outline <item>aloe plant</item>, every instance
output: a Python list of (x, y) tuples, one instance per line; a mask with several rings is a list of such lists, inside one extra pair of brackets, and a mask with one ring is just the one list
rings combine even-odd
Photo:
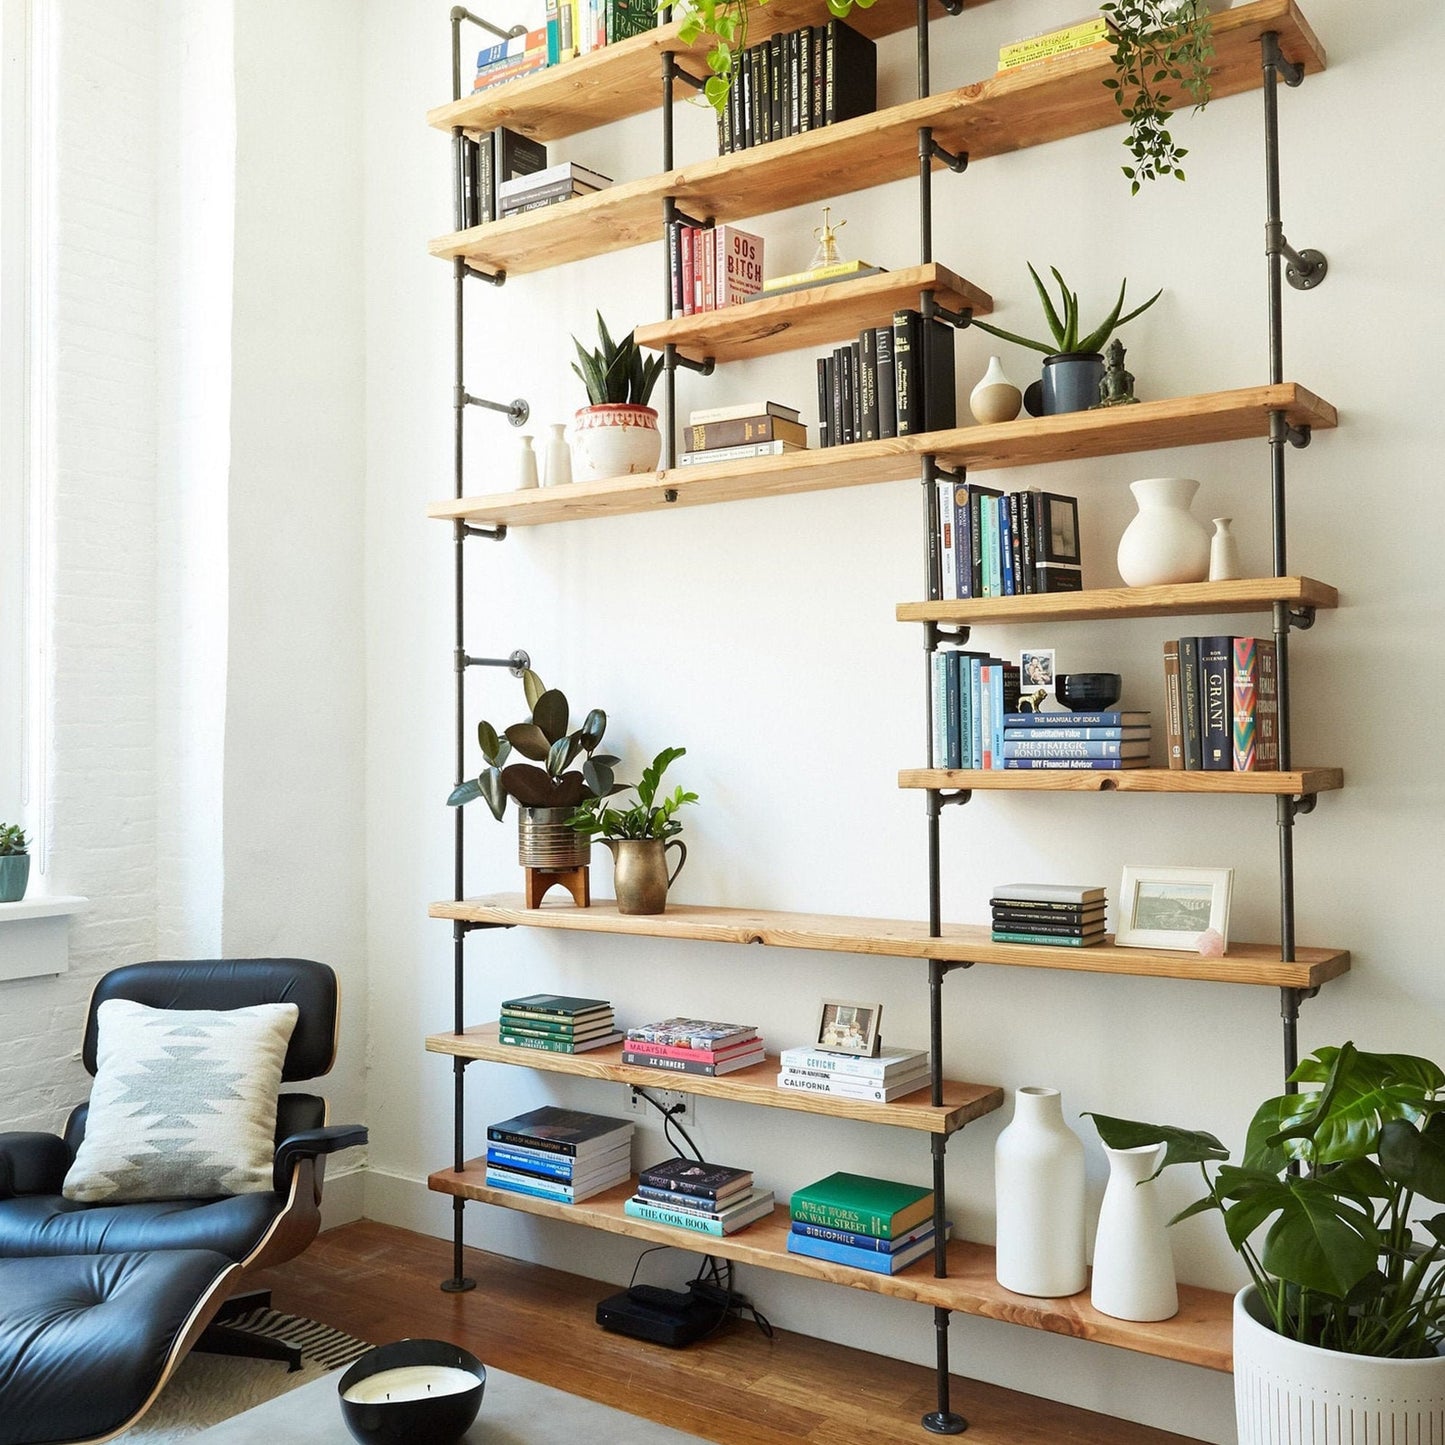
[(0, 825), (0, 856), (14, 856), (26, 854), (28, 850), (28, 839), (23, 829), (18, 825)]
[(646, 406), (663, 367), (662, 355), (644, 358), (632, 331), (620, 341), (614, 341), (599, 310), (597, 314), (600, 349), (589, 350), (573, 337), (579, 360), (571, 366), (584, 384), (591, 404), (595, 406), (629, 404)]
[[(478, 743), (487, 766), (477, 778), (461, 782), (447, 798), (448, 806), (461, 806), (481, 796), (499, 821), (504, 817), (508, 796), (525, 806), (574, 808), (589, 798), (606, 797), (626, 786), (615, 781), (617, 757), (596, 752), (606, 729), (606, 714), (597, 708), (589, 712), (579, 728), (569, 732), (569, 703), (562, 691), (547, 688), (538, 675), (528, 668), (521, 676), (530, 714), (526, 721), (509, 726), (501, 733), (485, 719), (478, 724)], [(528, 763), (507, 762), (513, 751), (532, 761)], [(580, 756), (584, 759), (579, 769), (571, 766)]]
[(1025, 337), (976, 319), (973, 326), (999, 338), (1051, 355), (1090, 354), (1101, 350), (1114, 332), (1152, 306), (1162, 294), (1162, 288), (1144, 303), (1121, 316), (1127, 289), (1127, 278), (1122, 282), (1117, 300), (1104, 321), (1086, 335), (1080, 336), (1080, 309), (1077, 293), (1070, 290), (1057, 268), (1049, 268), (1060, 289), (1061, 305), (1057, 307), (1031, 262), (1028, 269), (1033, 280), (1053, 339), (1051, 343)]
[(673, 762), (685, 755), (686, 748), (664, 748), (644, 771), (641, 780), (635, 787), (636, 801), (626, 808), (606, 807), (598, 797), (583, 802), (567, 821), (574, 830), (590, 837), (599, 835), (608, 839), (666, 839), (681, 831), (683, 825), (674, 817), (680, 807), (698, 802), (697, 793), (685, 792), (680, 785), (669, 795), (658, 796), (662, 775)]

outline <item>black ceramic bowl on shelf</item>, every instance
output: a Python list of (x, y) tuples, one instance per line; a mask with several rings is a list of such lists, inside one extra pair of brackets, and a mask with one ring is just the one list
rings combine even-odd
[(1116, 673), (1066, 673), (1056, 675), (1055, 693), (1060, 702), (1074, 712), (1107, 710), (1119, 699), (1122, 689), (1121, 675)]
[(338, 1384), (342, 1415), (351, 1434), (362, 1445), (456, 1445), (469, 1430), (480, 1409), (486, 1381), (486, 1368), (477, 1358), (455, 1344), (440, 1340), (408, 1339), (372, 1349), (346, 1370)]

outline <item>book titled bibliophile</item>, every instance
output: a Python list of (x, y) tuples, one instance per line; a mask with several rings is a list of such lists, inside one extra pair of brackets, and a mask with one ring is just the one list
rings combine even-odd
[(929, 1254), (934, 1248), (935, 1230), (930, 1222), (923, 1234), (914, 1236), (904, 1247), (888, 1252), (850, 1245), (830, 1239), (790, 1232), (787, 1241), (787, 1252), (825, 1260), (876, 1273), (894, 1274)]

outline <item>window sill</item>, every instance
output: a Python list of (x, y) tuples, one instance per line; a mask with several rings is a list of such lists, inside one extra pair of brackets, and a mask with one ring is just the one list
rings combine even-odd
[(41, 896), (12, 903), (0, 903), (0, 982), (32, 977), (61, 975), (67, 971), (69, 958), (69, 918), (88, 909), (89, 900), (76, 896)]

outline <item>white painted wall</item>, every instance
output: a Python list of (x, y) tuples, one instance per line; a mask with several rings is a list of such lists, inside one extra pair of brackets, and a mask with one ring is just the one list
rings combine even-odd
[[(1436, 6), (1374, 7), (1310, 0), (1332, 68), (1282, 97), (1287, 235), (1330, 256), (1329, 282), (1313, 295), (1286, 294), (1287, 373), (1340, 405), (1343, 426), (1289, 457), (1291, 567), (1338, 584), (1346, 605), (1294, 643), (1296, 761), (1343, 764), (1349, 783), (1298, 828), (1299, 941), (1351, 947), (1355, 972), (1304, 1008), (1304, 1049), (1352, 1037), (1363, 1046), (1437, 1053), (1444, 1015), (1433, 924), (1440, 791), (1427, 719), (1440, 695), (1428, 659), (1441, 614), (1429, 359), (1443, 308), (1419, 267), (1432, 251), (1442, 165), (1425, 106), (1445, 24)], [(905, 484), (526, 531), (469, 550), (468, 648), (495, 656), (521, 645), (578, 709), (604, 706), (632, 770), (665, 743), (689, 747), (677, 777), (700, 792), (680, 899), (918, 918), (926, 907), (924, 800), (895, 788), (896, 770), (922, 761), (921, 637), (891, 620), (895, 602), (920, 596), (917, 487)], [(361, 61), (366, 169), (369, 932), (372, 965), (371, 1214), (446, 1232), (448, 1207), (420, 1183), (451, 1157), (450, 1068), (420, 1041), (450, 1024), (451, 938), (424, 905), (450, 892), (451, 548), (448, 529), (421, 520), (425, 501), (450, 494), (450, 271), (425, 257), (425, 239), (450, 229), (449, 144), (421, 118), (448, 94), (445, 11), (400, 0), (367, 10)], [(1056, 264), (1096, 309), (1126, 273), (1140, 299), (1161, 284), (1166, 296), (1124, 335), (1145, 398), (1247, 385), (1266, 379), (1260, 98), (1256, 92), (1182, 121), (1190, 178), (1129, 199), (1118, 128), (1000, 158), (936, 183), (936, 256), (994, 293), (1000, 324), (1032, 330), (1035, 307), (1023, 263)], [(1071, 1117), (1092, 1108), (1207, 1127), (1238, 1144), (1255, 1101), (1279, 1082), (1278, 999), (1269, 990), (979, 969), (947, 981), (946, 1047), (956, 1076), (1061, 1087)], [(886, 1000), (886, 1036), (905, 1045), (925, 1038), (924, 970), (908, 963), (519, 932), (475, 937), (467, 944), (468, 1019), (492, 1019), (502, 996), (539, 988), (609, 995), (626, 1021), (677, 1011), (756, 1019), (774, 1045), (803, 1040), (822, 994)], [(979, 920), (992, 884), (1022, 877), (1117, 882), (1124, 862), (1230, 865), (1236, 870), (1234, 936), (1269, 940), (1277, 929), (1275, 806), (1268, 799), (984, 796), (945, 816), (944, 916)], [(468, 389), (531, 402), (537, 436), (581, 401), (567, 358), (598, 302), (617, 328), (658, 316), (660, 255), (649, 246), (469, 293)], [(1228, 1379), (1099, 1347), (956, 1316), (951, 1332), (956, 1370), (1213, 1439), (1231, 1438)], [(1268, 567), (1267, 449), (1259, 442), (1013, 472), (1007, 479), (1079, 495), (1089, 583), (1107, 586), (1136, 476), (1179, 471), (1202, 479), (1198, 513), (1233, 515), (1248, 569)], [(700, 1101), (698, 1141), (711, 1157), (748, 1164), (781, 1195), (843, 1163), (926, 1182), (927, 1145), (897, 1131)], [(928, 1311), (745, 1269), (741, 1285), (777, 1324), (928, 1362), (933, 1346)], [(990, 632), (991, 646), (1055, 645), (1066, 669), (1118, 668), (1130, 704), (1162, 709), (1159, 654), (1165, 623)], [(467, 1212), (469, 1240), (613, 1281), (627, 1278), (637, 1249), (609, 1236), (480, 1207)], [(985, 77), (1000, 42), (1074, 17), (1074, 0), (998, 0), (932, 30), (937, 85)], [(622, 1089), (479, 1064), (467, 1073), (467, 1152), (479, 1152), (486, 1121), (546, 1100), (620, 1110)], [(897, 267), (916, 257), (914, 186), (900, 183), (839, 201), (845, 253)], [(681, 407), (771, 395), (812, 409), (812, 356), (803, 354), (682, 379)], [(970, 1127), (950, 1145), (949, 1210), (962, 1236), (992, 1238), (992, 1146), (1008, 1112)], [(551, 151), (627, 180), (658, 168), (655, 116), (575, 138)], [(519, 887), (512, 832), (475, 809), (468, 819), (470, 892)], [(468, 491), (503, 489), (517, 438), (499, 418), (468, 417)], [(1226, 1288), (1239, 1274), (1212, 1221), (1194, 1220), (1175, 1239), (1181, 1277)], [(819, 207), (758, 219), (773, 272), (806, 266)], [(468, 680), (467, 724), (520, 716), (519, 686), (491, 672)], [(1020, 378), (1028, 367), (1018, 350), (966, 333), (957, 347), (964, 396), (994, 350)], [(887, 43), (883, 90), (901, 99), (911, 70), (907, 40)], [(680, 107), (682, 158), (707, 154), (707, 118)], [(692, 1256), (650, 1259), (646, 1278), (684, 1279)], [(1085, 1120), (1094, 1198), (1103, 1189), (1103, 1157)], [(609, 866), (598, 849), (596, 891), (609, 892)], [(663, 1152), (649, 1129), (641, 1158)]]

